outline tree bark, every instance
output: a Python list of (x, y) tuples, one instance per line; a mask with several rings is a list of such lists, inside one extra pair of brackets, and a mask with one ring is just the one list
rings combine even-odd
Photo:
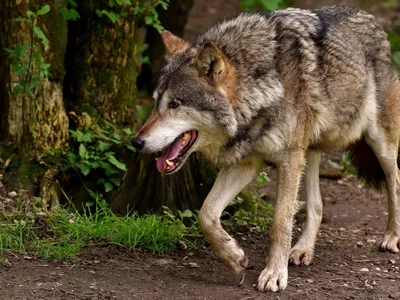
[[(0, 85), (0, 141), (10, 147), (19, 149), (42, 150), (51, 150), (60, 149), (65, 146), (68, 138), (68, 120), (63, 101), (62, 87), (65, 71), (63, 66), (64, 50), (60, 46), (60, 36), (57, 32), (60, 28), (58, 13), (55, 7), (55, 1), (37, 0), (24, 0), (18, 1), (6, 0), (0, 2), (0, 77), (2, 81)], [(28, 10), (35, 11), (46, 4), (50, 4), (50, 12), (38, 18), (38, 25), (49, 39), (49, 44), (45, 47), (35, 43), (35, 47), (41, 47), (42, 61), (51, 63), (50, 73), (51, 77), (43, 80), (42, 85), (37, 87), (34, 91), (35, 98), (22, 95), (14, 96), (12, 91), (16, 77), (11, 70), (10, 62), (3, 48), (13, 49), (18, 44), (30, 44), (31, 40), (29, 27), (29, 23), (13, 22), (12, 20), (19, 17), (25, 17)]]
[(68, 43), (66, 61), (67, 74), (65, 82), (64, 92), (72, 109), (78, 106), (82, 108), (89, 107), (94, 108), (105, 118), (120, 126), (132, 126), (134, 122), (134, 99), (136, 92), (136, 80), (137, 68), (136, 64), (137, 52), (137, 27), (133, 18), (132, 8), (125, 6), (124, 11), (129, 17), (122, 17), (114, 24), (105, 16), (98, 16), (95, 9), (107, 9), (109, 0), (94, 1), (86, 0), (77, 2), (80, 19), (69, 23)]

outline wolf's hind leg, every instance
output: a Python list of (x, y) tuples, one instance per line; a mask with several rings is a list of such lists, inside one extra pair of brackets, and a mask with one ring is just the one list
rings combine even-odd
[(385, 174), (386, 180), (386, 186), (388, 202), (388, 221), (384, 238), (381, 247), (382, 250), (386, 250), (394, 252), (399, 252), (400, 230), (400, 204), (399, 200), (400, 192), (400, 174), (397, 166), (398, 146), (398, 138), (394, 138), (384, 135), (370, 135), (366, 137), (367, 143), (371, 146)]
[(292, 249), (289, 261), (293, 264), (298, 265), (309, 265), (313, 257), (315, 244), (322, 218), (323, 205), (319, 185), (319, 168), (321, 156), (321, 152), (308, 151), (306, 156), (307, 162), (307, 166), (305, 172), (306, 202), (306, 219), (301, 236), (296, 244)]
[(242, 189), (248, 185), (254, 177), (259, 167), (258, 162), (246, 162), (238, 165), (223, 169), (219, 172), (218, 176), (199, 213), (199, 220), (200, 226), (203, 232), (212, 246), (215, 253), (234, 273), (237, 276), (244, 275), (248, 262), (244, 252), (238, 245), (236, 241), (222, 228), (220, 221), (221, 214), (226, 207)]

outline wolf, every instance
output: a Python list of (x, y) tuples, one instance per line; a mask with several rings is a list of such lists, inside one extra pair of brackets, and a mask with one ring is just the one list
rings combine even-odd
[[(376, 188), (386, 188), (388, 201), (388, 223), (380, 248), (399, 253), (400, 223), (398, 152), (400, 135), (400, 84), (387, 37), (372, 15), (360, 10), (341, 6), (331, 6), (310, 10), (287, 8), (267, 15), (244, 13), (215, 25), (190, 43), (165, 30), (161, 33), (166, 50), (165, 66), (161, 69), (159, 80), (153, 96), (156, 102), (153, 112), (131, 143), (144, 152), (162, 152), (156, 163), (158, 171), (169, 175), (178, 171), (192, 152), (199, 151), (220, 169), (216, 180), (199, 213), (199, 223), (214, 252), (236, 275), (243, 277), (249, 261), (238, 244), (221, 226), (220, 219), (222, 212), (240, 191), (249, 184), (267, 160), (277, 166), (277, 184), (274, 216), (270, 233), (270, 246), (265, 268), (258, 277), (258, 291), (277, 291), (286, 289), (288, 280), (288, 262), (298, 265), (309, 265), (312, 260), (323, 209), (319, 186), (319, 167), (322, 151), (333, 148), (341, 148), (348, 151), (360, 177)], [(303, 173), (306, 193), (306, 219), (302, 233), (296, 244), (291, 248), (292, 222), (296, 207), (299, 184)]]

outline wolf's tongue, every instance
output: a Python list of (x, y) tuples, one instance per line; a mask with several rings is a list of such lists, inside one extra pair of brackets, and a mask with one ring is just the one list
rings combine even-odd
[(182, 135), (176, 139), (162, 155), (158, 158), (156, 163), (158, 171), (161, 173), (165, 172), (167, 165), (166, 160), (172, 160), (176, 158), (179, 155), (180, 149), (182, 142)]

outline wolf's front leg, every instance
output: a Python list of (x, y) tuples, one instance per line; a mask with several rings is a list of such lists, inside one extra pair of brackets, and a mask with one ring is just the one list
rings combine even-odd
[(222, 227), (220, 221), (221, 214), (226, 207), (243, 188), (247, 186), (254, 177), (259, 167), (258, 162), (250, 161), (238, 165), (223, 169), (219, 173), (216, 180), (199, 213), (199, 219), (200, 227), (210, 243), (216, 255), (233, 271), (236, 276), (242, 275), (242, 280), (244, 277), (244, 273), (247, 267), (248, 261), (243, 250), (239, 247), (237, 243)]
[(304, 167), (304, 151), (293, 151), (286, 154), (284, 158), (278, 166), (278, 175), (277, 196), (275, 208), (274, 218), (270, 234), (270, 247), (265, 269), (261, 273), (258, 279), (258, 283), (257, 288), (261, 291), (271, 291), (275, 292), (280, 290), (284, 290), (287, 286), (288, 274), (288, 262), (291, 244), (292, 223), (294, 214), (296, 209), (296, 199), (301, 173)]

